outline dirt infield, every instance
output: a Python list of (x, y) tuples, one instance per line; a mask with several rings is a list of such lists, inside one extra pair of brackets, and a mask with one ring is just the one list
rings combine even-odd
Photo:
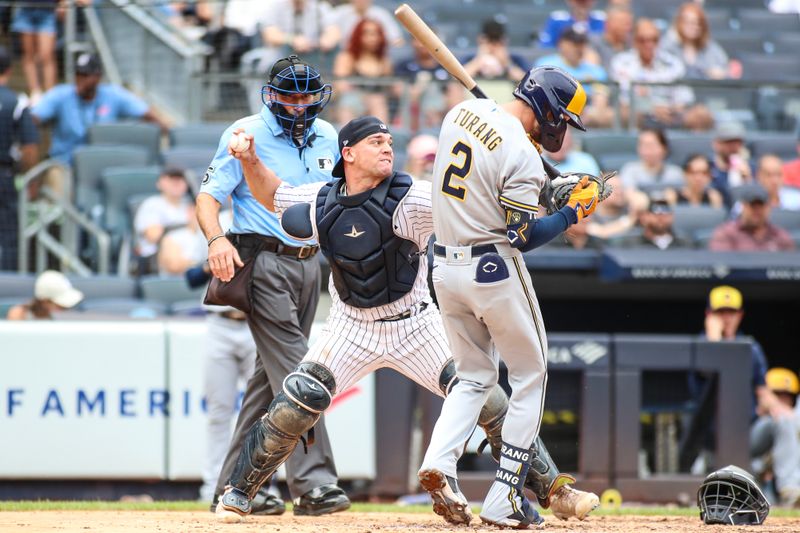
[[(146, 531), (164, 533), (249, 532), (314, 533), (362, 533), (448, 531), (477, 532), (498, 532), (496, 528), (482, 527), (477, 519), (471, 527), (450, 527), (433, 514), (371, 513), (349, 512), (320, 518), (296, 517), (289, 513), (280, 517), (253, 517), (243, 524), (218, 524), (208, 512), (155, 511), (34, 511), (30, 512), (0, 512), (0, 532), (18, 531), (31, 532), (81, 532), (124, 533)], [(721, 533), (727, 532), (794, 533), (800, 531), (800, 518), (769, 517), (763, 526), (727, 528), (721, 526), (705, 526), (696, 518), (669, 516), (594, 516), (582, 522), (572, 520), (564, 522), (547, 515), (544, 530), (558, 532), (613, 533), (641, 532), (652, 533), (714, 532)]]

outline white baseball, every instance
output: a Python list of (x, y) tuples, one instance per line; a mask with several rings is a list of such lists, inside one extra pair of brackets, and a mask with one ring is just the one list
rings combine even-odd
[(248, 150), (250, 146), (250, 141), (244, 132), (240, 132), (231, 136), (229, 143), (229, 147), (231, 151), (236, 153), (240, 153), (244, 152)]

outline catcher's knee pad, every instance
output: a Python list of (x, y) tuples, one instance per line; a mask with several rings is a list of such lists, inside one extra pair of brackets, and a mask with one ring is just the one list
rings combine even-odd
[(291, 454), (303, 434), (312, 429), (323, 411), (329, 407), (335, 386), (332, 374), (325, 367), (312, 363), (303, 363), (284, 379), (282, 390), (276, 395), (269, 407), (268, 413), (252, 426), (246, 438), (230, 480), (228, 484), (244, 492), (252, 499), (263, 484)]
[(479, 446), (479, 454), (487, 444), (490, 445), (492, 456), (497, 460), (499, 460), (502, 441), (502, 428), (508, 407), (508, 398), (504, 390), (499, 385), (495, 385), (490, 391), (486, 401), (481, 409), (478, 420), (478, 425), (483, 429), (486, 434), (486, 440)]
[(531, 466), (527, 474), (525, 482), (525, 486), (531, 490), (537, 497), (542, 508), (549, 508), (550, 502), (550, 498), (557, 489), (566, 484), (574, 483), (575, 479), (565, 474), (561, 474), (551, 457), (543, 441), (538, 435), (532, 450)]
[(457, 376), (453, 359), (449, 359), (440, 372), (438, 383), (440, 389), (444, 396), (447, 396), (455, 385), (459, 380)]

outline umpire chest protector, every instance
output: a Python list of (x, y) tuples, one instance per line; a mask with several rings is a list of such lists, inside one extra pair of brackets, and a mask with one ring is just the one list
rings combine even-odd
[(393, 217), (400, 202), (408, 193), (412, 184), (410, 175), (396, 172), (373, 189), (351, 196), (343, 194), (344, 179), (338, 179), (323, 186), (318, 195), (316, 205), (316, 222), (321, 249), (330, 265), (335, 287), (343, 303), (360, 308), (374, 307), (390, 303), (400, 298), (412, 289), (419, 267), (419, 249), (415, 242), (398, 237), (394, 232)]

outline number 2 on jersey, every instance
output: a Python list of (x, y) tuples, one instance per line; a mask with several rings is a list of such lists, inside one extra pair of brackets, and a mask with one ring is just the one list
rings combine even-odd
[(464, 160), (460, 167), (455, 162), (450, 164), (445, 171), (442, 186), (442, 192), (461, 201), (464, 201), (468, 189), (462, 184), (453, 185), (451, 181), (454, 177), (462, 181), (466, 179), (471, 171), (472, 161), (472, 150), (470, 146), (459, 140), (454, 146), (450, 153), (457, 157), (464, 153)]

